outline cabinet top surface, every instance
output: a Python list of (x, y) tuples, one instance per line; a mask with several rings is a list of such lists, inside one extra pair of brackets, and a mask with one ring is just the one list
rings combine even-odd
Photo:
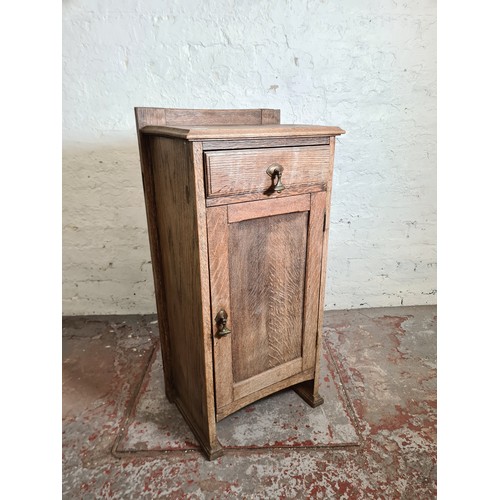
[(274, 125), (221, 125), (199, 126), (177, 126), (173, 125), (165, 126), (146, 126), (141, 128), (141, 132), (146, 134), (172, 137), (176, 137), (189, 140), (252, 138), (281, 137), (302, 137), (335, 136), (340, 135), (346, 132), (340, 128), (335, 126), (330, 126), (290, 124), (276, 124)]

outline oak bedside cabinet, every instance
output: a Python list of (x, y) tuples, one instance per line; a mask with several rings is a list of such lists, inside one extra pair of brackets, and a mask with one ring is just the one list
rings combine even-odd
[(266, 109), (232, 110), (192, 110), (137, 107), (135, 111), (153, 270), (166, 393), (168, 400), (176, 404), (210, 460), (222, 455), (223, 449), (217, 438), (216, 423), (245, 405), (290, 386), (312, 407), (324, 402), (318, 391), (331, 185), (335, 140), (344, 130), (333, 126), (280, 125), (280, 110)]

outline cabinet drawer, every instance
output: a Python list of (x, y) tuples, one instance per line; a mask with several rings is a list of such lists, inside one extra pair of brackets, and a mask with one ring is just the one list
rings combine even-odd
[(276, 183), (266, 171), (271, 165), (279, 165), (283, 167), (282, 176), (282, 183), (285, 189), (279, 194), (285, 195), (311, 191), (326, 190), (329, 174), (329, 167), (330, 149), (328, 145), (320, 146), (298, 146), (294, 147), (216, 151), (205, 152), (206, 198), (215, 198), (251, 194), (264, 197), (279, 195), (273, 189), (273, 182)]

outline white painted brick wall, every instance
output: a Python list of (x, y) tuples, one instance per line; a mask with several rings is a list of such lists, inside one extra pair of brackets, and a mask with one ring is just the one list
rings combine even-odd
[(133, 0), (70, 0), (63, 3), (63, 226), (63, 314), (151, 313), (155, 310), (153, 283), (133, 112), (133, 106), (221, 108), (280, 107), (283, 123), (337, 124), (348, 131), (338, 142), (334, 178), (326, 298), (326, 309), (436, 303), (436, 1), (364, 0), (338, 1), (264, 0)]

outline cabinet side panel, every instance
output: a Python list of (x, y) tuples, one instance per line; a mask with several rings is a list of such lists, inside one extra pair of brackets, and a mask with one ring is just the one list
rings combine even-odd
[(197, 219), (194, 174), (190, 162), (191, 155), (189, 142), (180, 140), (155, 137), (151, 141), (151, 154), (157, 214), (158, 231), (161, 250), (161, 262), (163, 271), (169, 338), (172, 384), (185, 412), (203, 433), (206, 426), (206, 406), (202, 307), (200, 275), (199, 243), (197, 235)]
[(163, 281), (161, 259), (161, 254), (156, 216), (156, 208), (154, 192), (154, 184), (150, 153), (150, 142), (149, 137), (142, 134), (139, 130), (141, 121), (148, 120), (152, 122), (159, 119), (157, 115), (146, 117), (140, 110), (136, 108), (136, 120), (140, 159), (146, 212), (155, 291), (162, 359), (164, 368), (163, 372), (164, 376), (165, 390), (168, 400), (172, 403), (173, 397), (171, 382), (171, 376), (170, 372), (171, 366), (169, 355), (170, 351), (167, 320), (166, 315), (164, 290)]

